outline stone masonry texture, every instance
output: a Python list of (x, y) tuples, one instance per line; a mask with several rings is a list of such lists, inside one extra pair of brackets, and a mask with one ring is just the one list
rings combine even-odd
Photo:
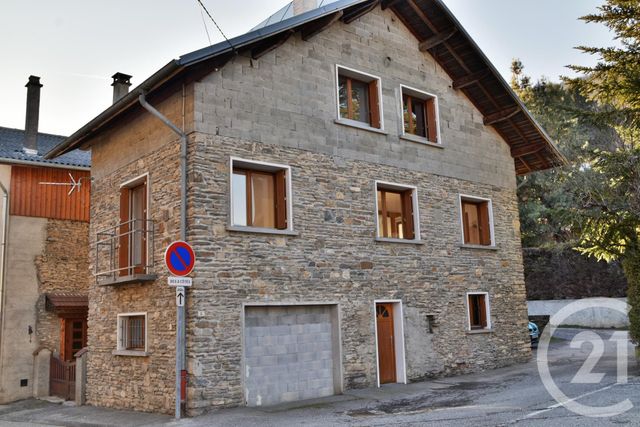
[[(491, 129), (482, 125), (482, 117), (429, 56), (418, 51), (418, 41), (391, 12), (377, 9), (348, 25), (339, 22), (307, 42), (295, 34), (285, 44), (255, 61), (241, 54), (224, 67), (185, 87), (186, 109), (182, 110), (182, 87), (154, 104), (175, 123), (184, 122), (189, 135), (188, 172), (188, 238), (198, 257), (187, 301), (188, 414), (193, 415), (212, 409), (246, 404), (244, 369), (249, 358), (243, 304), (336, 304), (340, 321), (341, 381), (344, 389), (377, 385), (374, 300), (400, 300), (403, 304), (408, 381), (487, 369), (525, 361), (530, 357), (514, 166), (507, 144)], [(179, 146), (174, 134), (146, 114), (138, 112), (91, 141), (93, 170), (91, 242), (95, 242), (95, 232), (118, 222), (120, 184), (148, 172), (151, 193), (148, 213), (156, 223), (154, 256), (158, 281), (119, 286), (90, 287), (88, 394), (89, 404), (170, 413), (174, 402), (175, 313), (173, 290), (167, 287), (165, 269), (160, 266), (165, 245), (179, 236)], [(294, 235), (275, 235), (230, 231), (229, 184), (230, 156), (291, 166)], [(337, 125), (335, 78), (336, 63), (381, 77), (385, 134)], [(375, 180), (416, 186), (422, 244), (387, 243), (375, 241)], [(400, 139), (399, 84), (405, 84), (439, 96), (442, 149)], [(460, 193), (492, 199), (496, 247), (492, 250), (461, 247), (459, 200)], [(142, 357), (116, 356), (116, 314), (135, 311), (148, 313), (148, 356)], [(489, 292), (492, 330), (481, 334), (467, 334), (466, 292)]]

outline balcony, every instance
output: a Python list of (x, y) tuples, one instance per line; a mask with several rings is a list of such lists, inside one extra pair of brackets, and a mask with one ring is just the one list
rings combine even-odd
[(151, 220), (134, 219), (117, 225), (98, 232), (96, 236), (94, 276), (98, 285), (117, 285), (131, 283), (136, 283), (155, 280), (157, 276), (154, 271), (155, 223)]

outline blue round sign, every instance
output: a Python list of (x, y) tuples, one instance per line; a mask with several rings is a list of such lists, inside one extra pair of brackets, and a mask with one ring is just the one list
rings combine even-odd
[(191, 246), (187, 243), (183, 241), (176, 241), (168, 246), (165, 252), (165, 262), (170, 272), (177, 276), (186, 276), (192, 271), (195, 264), (195, 255)]

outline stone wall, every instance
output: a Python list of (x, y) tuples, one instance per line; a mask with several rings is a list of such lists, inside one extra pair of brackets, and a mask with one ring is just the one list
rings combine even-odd
[(45, 309), (45, 293), (56, 293), (87, 294), (91, 276), (89, 268), (89, 224), (85, 222), (47, 219), (46, 234), (43, 253), (35, 259), (38, 281), (37, 321), (35, 330), (35, 334), (40, 344), (52, 351), (60, 352), (60, 319), (58, 315)]

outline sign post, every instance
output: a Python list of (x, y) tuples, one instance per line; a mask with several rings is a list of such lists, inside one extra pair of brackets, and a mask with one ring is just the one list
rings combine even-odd
[(185, 313), (186, 291), (185, 287), (191, 286), (191, 278), (185, 277), (193, 270), (195, 263), (195, 254), (191, 246), (187, 243), (183, 241), (175, 241), (168, 246), (164, 254), (165, 263), (169, 272), (174, 275), (168, 278), (168, 285), (176, 287), (176, 316), (177, 320), (176, 337), (176, 418), (180, 418), (181, 409), (182, 403), (186, 396), (186, 378), (184, 346), (185, 338)]

